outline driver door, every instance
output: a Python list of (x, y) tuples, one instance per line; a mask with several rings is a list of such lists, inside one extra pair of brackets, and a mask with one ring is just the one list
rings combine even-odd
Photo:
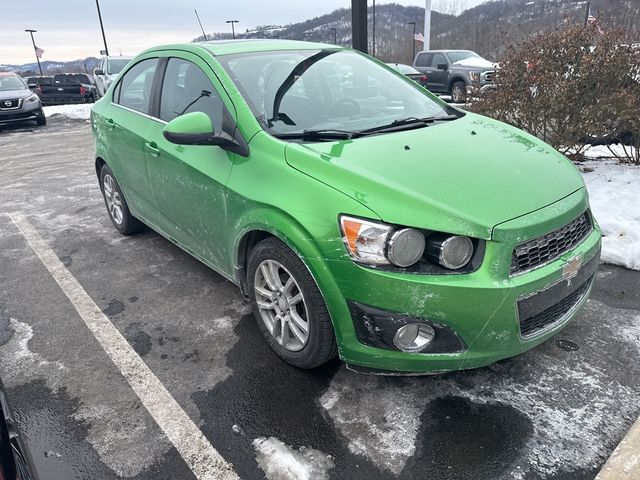
[(228, 237), (226, 204), (227, 196), (226, 184), (231, 170), (233, 154), (215, 146), (195, 146), (174, 144), (165, 139), (162, 132), (167, 122), (185, 113), (201, 111), (208, 115), (216, 132), (221, 131), (225, 102), (231, 103), (220, 85), (211, 69), (197, 56), (181, 52), (179, 57), (165, 58), (166, 67), (157, 109), (146, 138), (145, 147), (147, 151), (149, 179), (153, 193), (156, 210), (155, 221), (158, 228), (200, 258), (217, 267), (222, 267), (227, 256)]

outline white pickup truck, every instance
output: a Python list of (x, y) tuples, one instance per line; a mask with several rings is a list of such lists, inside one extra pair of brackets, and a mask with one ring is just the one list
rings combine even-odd
[(123, 69), (130, 61), (134, 57), (124, 56), (103, 56), (99, 64), (94, 70), (94, 76), (99, 96), (100, 97), (104, 96), (105, 92)]

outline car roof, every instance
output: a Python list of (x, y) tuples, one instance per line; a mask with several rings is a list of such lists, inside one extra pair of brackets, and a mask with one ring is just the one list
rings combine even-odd
[(151, 51), (169, 49), (190, 49), (195, 46), (200, 47), (205, 49), (215, 56), (231, 54), (269, 51), (288, 50), (300, 50), (335, 49), (344, 49), (346, 48), (331, 44), (290, 40), (270, 39), (237, 39), (235, 40), (228, 40), (206, 41), (181, 44), (167, 45), (155, 47), (147, 51)]
[(473, 52), (472, 50), (464, 49), (449, 49), (447, 50), (441, 49), (439, 50), (427, 50), (419, 52), (420, 53), (441, 53), (460, 52)]
[(0, 76), (19, 76), (16, 73), (12, 72), (0, 72)]

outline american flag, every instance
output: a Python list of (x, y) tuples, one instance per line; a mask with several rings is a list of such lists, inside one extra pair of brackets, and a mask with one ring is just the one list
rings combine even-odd
[(425, 41), (424, 35), (421, 33), (416, 33), (418, 34), (414, 34), (414, 40), (420, 42), (424, 43)]
[(38, 47), (36, 47), (35, 51), (37, 58), (41, 58), (44, 52), (44, 50)]
[(597, 18), (593, 13), (590, 7), (589, 7), (587, 19), (588, 24), (595, 26), (599, 34), (603, 36), (604, 32), (599, 25)]

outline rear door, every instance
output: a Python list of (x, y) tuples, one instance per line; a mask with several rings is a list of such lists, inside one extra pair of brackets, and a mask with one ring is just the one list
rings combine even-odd
[(110, 140), (108, 144), (110, 149), (108, 162), (124, 192), (128, 203), (135, 213), (146, 219), (153, 211), (153, 199), (147, 172), (147, 157), (145, 153), (145, 143), (150, 124), (149, 115), (154, 78), (158, 63), (158, 58), (148, 58), (138, 62), (121, 77), (114, 90), (112, 103), (104, 120)]
[(233, 155), (216, 146), (202, 146), (176, 145), (166, 140), (162, 133), (166, 123), (183, 114), (193, 112), (205, 112), (211, 120), (214, 131), (221, 132), (223, 114), (226, 108), (235, 121), (235, 109), (210, 67), (199, 56), (186, 52), (176, 52), (171, 57), (167, 57), (161, 92), (153, 121), (147, 135), (149, 177), (157, 209), (157, 227), (207, 262), (224, 270), (228, 241), (226, 201), (227, 197), (226, 185), (232, 166)]
[(427, 81), (429, 90), (439, 93), (448, 93), (448, 69), (449, 63), (447, 57), (442, 53), (438, 52), (434, 52), (429, 60), (429, 64), (426, 69), (428, 79)]

